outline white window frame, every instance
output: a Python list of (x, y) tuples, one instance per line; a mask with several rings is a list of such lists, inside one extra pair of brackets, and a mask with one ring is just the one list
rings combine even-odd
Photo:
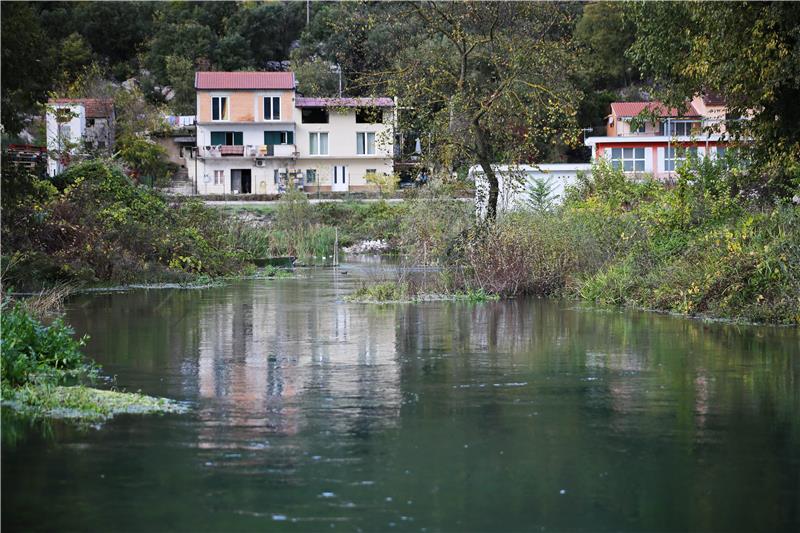
[[(229, 121), (230, 113), (230, 99), (228, 95), (212, 95), (211, 100), (211, 120), (215, 122), (224, 122)], [(214, 100), (219, 98), (220, 102), (220, 106), (217, 108), (221, 110), (221, 103), (224, 99), (225, 103), (224, 109), (225, 111), (224, 116), (220, 112), (220, 118), (214, 118)]]
[(356, 155), (376, 155), (375, 136), (375, 132), (356, 132)]
[[(282, 104), (280, 96), (264, 96), (262, 100), (263, 109), (262, 110), (262, 119), (267, 122), (277, 122), (281, 120), (281, 104)], [(278, 116), (274, 117), (272, 112), (274, 108), (273, 102), (276, 98), (278, 101)], [(267, 119), (267, 108), (270, 112), (270, 117)], [(266, 105), (269, 100), (269, 106)]]
[[(645, 172), (647, 168), (647, 150), (643, 147), (619, 147), (610, 149), (609, 160), (611, 162), (612, 168), (621, 169), (625, 172)], [(631, 168), (626, 169), (627, 165)]]
[(224, 170), (214, 170), (214, 179), (213, 184), (216, 185), (224, 185), (225, 181), (225, 174)]
[[(329, 137), (328, 132), (309, 132), (309, 155), (329, 155)], [(324, 144), (322, 143), (324, 138)]]

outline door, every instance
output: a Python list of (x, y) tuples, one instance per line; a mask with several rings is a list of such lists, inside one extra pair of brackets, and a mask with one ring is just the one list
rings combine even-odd
[(349, 175), (348, 171), (347, 166), (339, 166), (337, 165), (333, 167), (332, 187), (331, 191), (348, 191), (349, 183)]
[(241, 194), (252, 194), (252, 190), (251, 169), (242, 169), (241, 172), (241, 187), (242, 185)]
[(231, 193), (249, 194), (252, 192), (251, 171), (250, 169), (231, 169)]

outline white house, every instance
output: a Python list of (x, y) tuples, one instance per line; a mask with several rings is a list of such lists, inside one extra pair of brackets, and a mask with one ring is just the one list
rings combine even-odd
[(187, 161), (187, 169), (200, 194), (277, 194), (292, 186), (308, 191), (361, 191), (374, 189), (365, 178), (371, 173), (393, 174), (394, 99), (388, 98), (311, 98), (298, 95), (295, 90), (295, 80), (293, 72), (197, 72), (196, 77), (197, 101), (196, 146)]
[(49, 99), (47, 107), (46, 118), (46, 132), (48, 156), (48, 175), (53, 176), (63, 171), (73, 157), (92, 151), (111, 153), (113, 148), (115, 119), (113, 101), (109, 99)]

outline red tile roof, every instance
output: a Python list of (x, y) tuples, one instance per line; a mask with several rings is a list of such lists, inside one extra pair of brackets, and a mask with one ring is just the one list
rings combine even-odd
[(350, 98), (346, 97), (340, 98), (302, 97), (297, 97), (295, 104), (297, 108), (306, 107), (394, 107), (394, 100), (389, 97), (364, 97)]
[(295, 84), (294, 72), (196, 72), (195, 88), (200, 90), (217, 89), (295, 89)]
[(84, 106), (86, 114), (86, 118), (110, 118), (113, 114), (113, 99), (94, 99), (88, 98), (84, 99), (70, 98), (64, 98), (54, 99), (50, 98), (47, 103), (53, 103), (60, 104), (69, 103), (80, 104)]
[(677, 108), (671, 108), (667, 109), (661, 102), (653, 101), (655, 102), (615, 102), (611, 103), (612, 113), (619, 117), (633, 117), (638, 115), (644, 110), (657, 112), (660, 117), (691, 117), (700, 116), (691, 104), (688, 104), (687, 109), (683, 112), (679, 112)]

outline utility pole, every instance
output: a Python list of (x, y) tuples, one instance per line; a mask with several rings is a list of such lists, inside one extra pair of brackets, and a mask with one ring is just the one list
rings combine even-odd
[(309, 25), (310, 21), (310, 0), (306, 0), (307, 13), (306, 14), (306, 22), (307, 26)]

